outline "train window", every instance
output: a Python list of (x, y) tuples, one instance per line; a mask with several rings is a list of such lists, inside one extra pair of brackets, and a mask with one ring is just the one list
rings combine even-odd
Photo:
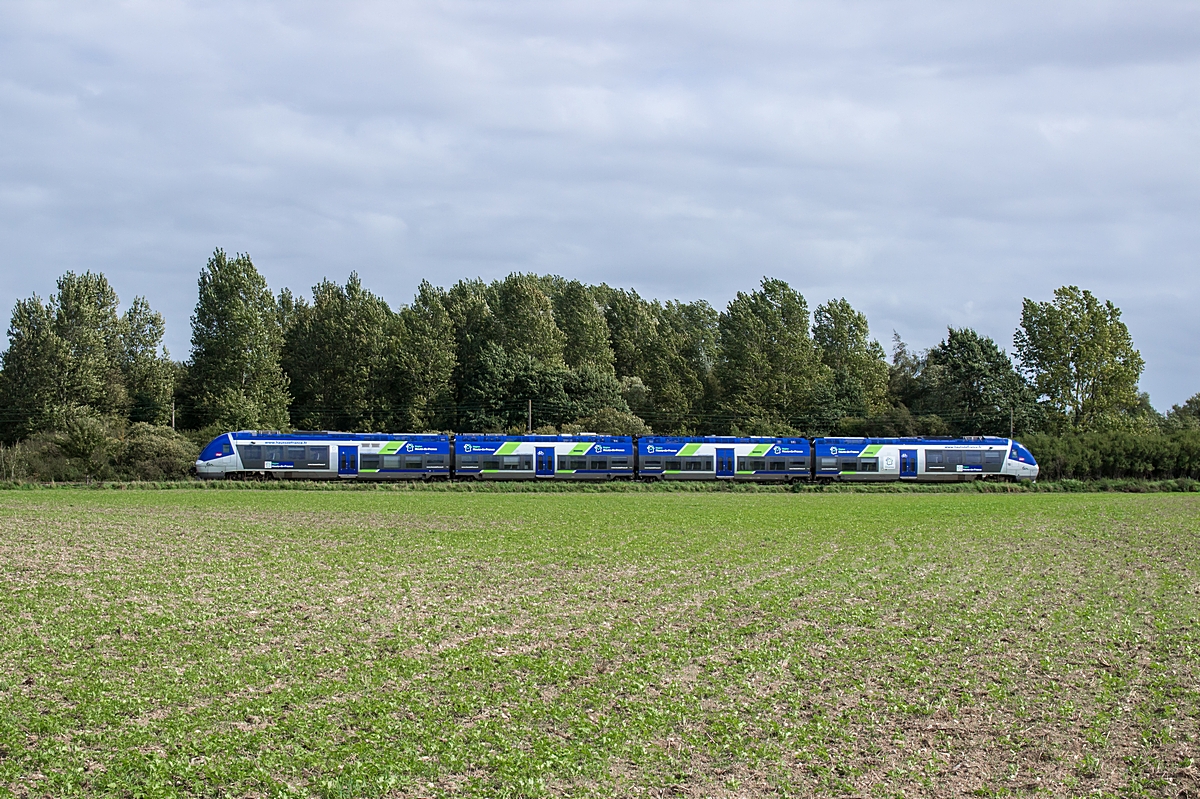
[(978, 450), (971, 450), (963, 452), (963, 463), (969, 465), (981, 465), (982, 461), (982, 452)]
[(463, 469), (479, 469), (480, 457), (477, 455), (458, 455), (456, 461), (456, 467)]
[(397, 455), (381, 455), (381, 469), (388, 470), (396, 470), (401, 468), (401, 456)]
[(770, 463), (769, 470), (774, 471), (786, 471), (786, 461), (772, 461)]
[(306, 458), (306, 448), (301, 444), (300, 446), (289, 446), (286, 448), (287, 459), (297, 465), (304, 463)]
[(285, 460), (286, 447), (277, 445), (268, 446), (264, 445), (262, 448), (264, 461), (277, 462), (281, 462)]
[(951, 450), (945, 452), (945, 463), (950, 466), (962, 464), (962, 458), (963, 452)]
[(821, 457), (819, 468), (823, 470), (831, 470), (837, 468), (837, 461), (835, 457)]
[(482, 461), (482, 470), (489, 470), (498, 471), (500, 468), (500, 461), (497, 459), (486, 459)]
[(669, 459), (665, 461), (665, 469), (668, 471), (682, 471), (682, 462), (679, 460), (673, 460)]
[(241, 459), (243, 468), (248, 469), (263, 468), (262, 447), (259, 445), (244, 445), (238, 447), (239, 454)]
[(839, 470), (843, 472), (856, 472), (858, 464), (856, 460), (844, 460), (840, 462)]
[(926, 450), (925, 457), (926, 465), (927, 469), (932, 468), (942, 468), (944, 463), (944, 452), (940, 450)]
[(701, 459), (687, 459), (683, 461), (683, 471), (696, 472), (701, 471), (705, 471), (705, 462)]
[(501, 467), (504, 470), (520, 470), (521, 464), (519, 455), (507, 455), (501, 457), (502, 464)]
[(592, 457), (589, 461), (588, 469), (593, 470), (608, 470), (608, 458), (596, 458)]
[(558, 470), (587, 470), (587, 462), (586, 458), (578, 457), (566, 457), (560, 456), (558, 459)]
[(425, 461), (428, 467), (444, 467), (445, 463), (445, 456), (441, 455), (426, 455)]
[(647, 469), (662, 469), (662, 460), (658, 459), (647, 459), (642, 462), (643, 467)]
[(806, 461), (802, 460), (792, 460), (788, 462), (788, 470), (806, 470), (808, 465)]
[(307, 456), (308, 466), (313, 467), (320, 467), (327, 468), (329, 463), (329, 446), (309, 446), (307, 449)]
[(878, 472), (878, 459), (874, 458), (868, 459), (860, 459), (857, 466), (857, 471), (862, 472)]
[(381, 456), (376, 454), (361, 453), (359, 459), (359, 467), (360, 471), (375, 470), (380, 467), (380, 460)]
[(749, 459), (749, 469), (752, 471), (761, 471), (766, 470), (766, 461), (762, 459)]
[(407, 455), (404, 459), (404, 468), (409, 470), (420, 469), (422, 468), (422, 459), (420, 455)]
[(629, 463), (628, 458), (610, 458), (610, 468), (615, 469), (624, 469), (629, 467)]
[(713, 471), (712, 463), (712, 459), (706, 457), (703, 462), (703, 467), (705, 471)]
[(986, 451), (984, 454), (984, 464), (994, 465), (999, 464), (1002, 462), (1005, 453), (1001, 451)]
[(738, 462), (737, 471), (748, 471), (748, 464), (746, 458), (739, 458)]

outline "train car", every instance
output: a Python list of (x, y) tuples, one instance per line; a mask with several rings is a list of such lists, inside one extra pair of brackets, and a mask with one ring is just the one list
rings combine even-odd
[(814, 476), (816, 480), (859, 482), (884, 481), (943, 482), (983, 479), (1016, 480), (1036, 480), (1039, 468), (1031, 453), (1015, 440), (993, 437), (972, 437), (963, 439), (888, 438), (818, 438), (813, 441), (815, 463)]
[(725, 436), (689, 437), (650, 436), (638, 439), (638, 474), (642, 479), (660, 480), (802, 481), (811, 478), (811, 447), (807, 438), (791, 437), (729, 437)]
[(634, 475), (634, 446), (632, 437), (588, 434), (507, 436), (498, 434), (460, 434), (455, 436), (455, 477), (488, 480), (541, 479), (550, 480), (595, 480), (632, 479)]
[(380, 480), (447, 479), (451, 476), (451, 455), (450, 436), (435, 434), (406, 434), (322, 432), (298, 431), (286, 434), (275, 431), (240, 431), (219, 435), (203, 449), (196, 463), (196, 472), (200, 477), (233, 479), (276, 478), (313, 480), (332, 479)]

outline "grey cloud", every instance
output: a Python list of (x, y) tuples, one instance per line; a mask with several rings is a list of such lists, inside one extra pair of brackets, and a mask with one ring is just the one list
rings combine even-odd
[(6, 246), (0, 302), (49, 291), (63, 270), (103, 269), (126, 299), (142, 292), (167, 315), (171, 352), (185, 356), (196, 273), (213, 247), (250, 252), (273, 286), (305, 290), (324, 276), (342, 280), (351, 269), (395, 304), (407, 300), (421, 277), (446, 285), (461, 277), (534, 269), (633, 287), (650, 296), (710, 299), (717, 306), (769, 274), (800, 286), (812, 304), (840, 295), (866, 310), (881, 341), (895, 329), (917, 347), (936, 343), (947, 324), (971, 325), (1009, 344), (1023, 297), (1046, 298), (1058, 284), (1080, 284), (1118, 302), (1149, 365), (1143, 382), (1160, 408), (1200, 391), (1197, 317), (1198, 118), (1195, 74), (1200, 53), (1200, 8), (1193, 3), (569, 3), (5, 4), (0, 21), (0, 233)]

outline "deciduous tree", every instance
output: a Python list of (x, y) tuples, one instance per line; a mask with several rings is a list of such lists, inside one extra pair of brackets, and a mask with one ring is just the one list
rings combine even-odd
[(1090, 430), (1122, 425), (1138, 407), (1138, 382), (1144, 363), (1121, 317), (1121, 311), (1110, 301), (1102, 302), (1089, 291), (1069, 286), (1057, 289), (1051, 302), (1024, 301), (1020, 326), (1014, 336), (1015, 347), (1022, 366), (1040, 395), (1044, 396), (1054, 418), (1061, 424), (1077, 430)]
[(303, 429), (337, 429), (358, 431), (383, 429), (391, 414), (391, 397), (383, 389), (387, 376), (386, 358), (394, 325), (393, 314), (385, 301), (364, 288), (357, 274), (352, 272), (344, 288), (326, 279), (312, 289), (313, 299), (311, 306), (302, 299), (295, 300), (282, 350), (281, 362), (293, 395), (290, 412), (292, 423)]
[(870, 416), (882, 413), (889, 405), (887, 398), (889, 372), (885, 352), (878, 342), (870, 338), (867, 317), (855, 309), (844, 298), (821, 304), (814, 313), (813, 338), (822, 362), (832, 373), (832, 400), (835, 412), (842, 416)]
[(832, 381), (832, 371), (822, 362), (809, 330), (809, 314), (805, 298), (782, 280), (764, 278), (759, 290), (749, 293), (739, 292), (719, 318), (720, 337), (716, 372), (722, 393), (721, 408), (739, 431), (762, 433), (812, 429), (824, 423), (819, 417), (820, 400)]
[(240, 254), (231, 259), (219, 248), (209, 260), (199, 277), (199, 298), (192, 319), (192, 353), (189, 371), (189, 412), (191, 425), (195, 427), (216, 426), (227, 429), (252, 428), (281, 428), (288, 424), (288, 381), (281, 368), (282, 330), (279, 308), (265, 280), (254, 266), (249, 255)]

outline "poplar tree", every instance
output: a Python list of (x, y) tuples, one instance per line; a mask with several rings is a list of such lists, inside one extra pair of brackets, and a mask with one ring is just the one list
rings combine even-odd
[(684, 303), (671, 301), (664, 304), (654, 303), (650, 305), (652, 323), (640, 342), (641, 380), (648, 391), (650, 407), (644, 411), (654, 428), (663, 433), (686, 434), (701, 432), (724, 432), (714, 428), (710, 418), (715, 394), (713, 372), (716, 350), (718, 314), (707, 302)]
[(1053, 418), (1061, 425), (1082, 431), (1123, 425), (1134, 415), (1139, 405), (1138, 383), (1144, 364), (1117, 307), (1110, 301), (1102, 302), (1090, 292), (1073, 285), (1055, 290), (1053, 302), (1038, 302), (1025, 298), (1023, 305), (1021, 323), (1014, 336), (1015, 347), (1022, 366), (1040, 395), (1045, 397)]
[(199, 280), (199, 298), (192, 318), (192, 352), (189, 370), (189, 410), (192, 424), (197, 427), (216, 426), (224, 429), (283, 428), (288, 422), (288, 381), (281, 368), (282, 329), (278, 306), (265, 281), (246, 253), (230, 258), (218, 248), (202, 270)]
[(3, 437), (5, 443), (13, 443), (35, 432), (52, 427), (63, 399), (61, 366), (67, 359), (67, 345), (55, 330), (53, 309), (36, 295), (15, 303), (8, 329), (9, 347), (3, 356), (3, 369), (0, 373), (0, 397), (2, 401)]
[(555, 296), (553, 302), (556, 324), (564, 336), (563, 356), (567, 365), (574, 369), (587, 365), (609, 372), (613, 371), (614, 355), (610, 343), (608, 326), (603, 310), (597, 302), (591, 289), (577, 280), (565, 281)]
[(519, 360), (526, 359), (548, 365), (562, 364), (565, 337), (555, 323), (553, 305), (536, 276), (515, 273), (492, 285), (491, 292), (496, 312), (495, 318), (500, 334), (500, 343), (510, 358)]
[(174, 387), (175, 367), (162, 343), (165, 332), (165, 323), (161, 314), (153, 310), (145, 299), (139, 296), (135, 298), (121, 318), (121, 342), (120, 367), (129, 401), (129, 419), (134, 422), (144, 422), (156, 425), (168, 425), (171, 420), (171, 404)]
[(331, 429), (360, 431), (383, 429), (390, 416), (390, 398), (382, 388), (386, 378), (386, 360), (394, 324), (394, 315), (384, 300), (363, 288), (357, 273), (351, 273), (344, 287), (326, 279), (312, 288), (312, 305), (300, 298), (291, 300), (281, 356), (281, 363), (292, 393), (290, 413), (292, 424), (302, 429)]
[(397, 430), (432, 430), (450, 426), (453, 421), (450, 417), (453, 398), (452, 378), (456, 364), (454, 327), (446, 307), (446, 292), (422, 280), (412, 304), (401, 309), (394, 325), (389, 357), (390, 391), (396, 402), (394, 423)]
[(822, 362), (832, 373), (832, 409), (840, 416), (868, 416), (882, 413), (888, 406), (888, 393), (889, 371), (884, 350), (878, 342), (870, 338), (867, 318), (842, 298), (819, 305), (813, 315), (813, 338)]
[(749, 433), (780, 433), (798, 430), (806, 431), (826, 423), (819, 413), (820, 403), (831, 381), (830, 369), (824, 364), (810, 334), (808, 308), (805, 298), (782, 280), (764, 278), (759, 290), (749, 293), (739, 292), (719, 318), (720, 342), (715, 370), (722, 394), (721, 409), (737, 431)]
[(128, 394), (122, 369), (123, 323), (117, 312), (119, 303), (116, 293), (102, 274), (68, 272), (58, 279), (56, 292), (45, 304), (36, 295), (15, 305), (8, 332), (10, 345), (4, 355), (2, 386), (6, 440), (13, 441), (39, 431), (64, 429), (70, 420), (81, 415), (124, 415), (128, 409)]

